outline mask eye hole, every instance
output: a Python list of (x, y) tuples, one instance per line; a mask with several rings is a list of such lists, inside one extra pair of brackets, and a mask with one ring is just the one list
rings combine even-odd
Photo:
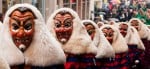
[(107, 36), (105, 32), (104, 34), (105, 38)]
[(19, 29), (19, 28), (18, 24), (14, 23), (12, 25), (13, 30), (15, 30)]
[(90, 35), (95, 31), (89, 30), (87, 31), (89, 35)]
[(25, 30), (30, 30), (32, 27), (32, 23), (28, 23), (24, 26)]
[(55, 23), (56, 28), (62, 27), (61, 26), (61, 24), (59, 23)]
[(72, 25), (72, 21), (71, 20), (67, 20), (64, 22), (64, 26), (67, 27), (71, 27)]
[(67, 24), (66, 22), (64, 26), (66, 27), (70, 27), (71, 25), (70, 21), (69, 23), (68, 21)]
[(57, 28), (61, 27), (61, 22), (60, 21), (56, 21), (55, 24), (56, 29)]

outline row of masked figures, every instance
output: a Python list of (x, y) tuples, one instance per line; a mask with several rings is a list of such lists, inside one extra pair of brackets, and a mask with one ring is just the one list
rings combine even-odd
[(61, 8), (54, 11), (50, 16), (46, 23), (41, 14), (37, 8), (29, 4), (16, 4), (7, 10), (2, 24), (0, 27), (0, 69), (146, 69), (150, 66), (149, 59), (149, 53), (148, 46), (150, 45), (149, 38), (150, 40), (149, 33), (149, 29), (138, 19), (134, 18), (128, 23), (124, 22), (118, 23), (103, 24), (97, 23), (97, 24), (90, 20), (81, 20), (76, 12), (69, 8)]
[[(115, 45), (112, 44), (115, 42), (111, 42), (117, 39), (113, 37), (115, 37), (119, 38), (119, 37), (114, 35), (115, 33), (115, 29), (118, 30), (119, 34), (121, 34), (121, 35), (125, 41), (126, 42), (125, 44), (127, 45), (128, 49), (126, 52), (125, 56), (126, 58), (124, 59), (127, 59), (127, 63), (126, 64), (128, 65), (127, 69), (129, 68), (130, 69), (150, 69), (149, 54), (150, 48), (149, 49), (150, 43), (150, 38), (149, 40), (150, 36), (150, 31), (147, 25), (144, 24), (144, 22), (141, 22), (143, 21), (137, 18), (133, 18), (128, 22), (121, 22), (109, 21), (104, 23), (102, 22), (98, 22), (97, 24), (100, 29), (104, 34), (107, 39), (112, 46), (115, 51), (115, 48), (114, 47), (118, 45), (119, 46), (120, 46), (119, 44)], [(110, 36), (106, 34), (110, 34), (113, 33), (112, 36), (113, 40), (110, 40)], [(122, 40), (121, 40), (119, 41), (118, 41), (122, 46), (123, 42)], [(111, 29), (111, 33), (110, 31), (109, 29)], [(122, 49), (120, 48), (116, 47), (119, 49)], [(116, 53), (115, 56), (116, 58)], [(107, 28), (107, 32), (106, 30)], [(117, 49), (116, 50), (117, 52)], [(124, 61), (125, 63), (125, 60)]]

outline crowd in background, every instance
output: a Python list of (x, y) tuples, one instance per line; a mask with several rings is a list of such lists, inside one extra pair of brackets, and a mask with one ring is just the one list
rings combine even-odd
[[(96, 14), (95, 12), (95, 16), (98, 16), (98, 18), (100, 14), (98, 14), (99, 12), (103, 12), (105, 13), (100, 15), (103, 15), (104, 19), (103, 17), (104, 20), (109, 20), (111, 18), (116, 18), (116, 21), (122, 21), (120, 22), (124, 21), (122, 22), (129, 21), (131, 18), (136, 17), (134, 18), (139, 18), (145, 22), (143, 23), (147, 23), (145, 24), (150, 25), (150, 23), (148, 23), (149, 21), (149, 13), (147, 9), (150, 8), (150, 5), (148, 4), (147, 4), (146, 0), (127, 0), (127, 2), (124, 1), (126, 0), (120, 0), (122, 1), (118, 4), (115, 3), (115, 5), (112, 1), (114, 0), (109, 0), (109, 3), (108, 4), (104, 4), (101, 6), (104, 6), (100, 9), (95, 8), (97, 12)], [(101, 18), (99, 19), (95, 19), (95, 21), (99, 20), (103, 20)]]

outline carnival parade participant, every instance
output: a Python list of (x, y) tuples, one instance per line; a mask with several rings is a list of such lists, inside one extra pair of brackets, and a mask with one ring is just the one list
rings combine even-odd
[(144, 46), (143, 42), (142, 42), (136, 29), (128, 24), (129, 23), (124, 22), (120, 22), (119, 24), (119, 28), (120, 32), (126, 40), (126, 41), (128, 45), (129, 50), (128, 55), (129, 68), (132, 69), (141, 69), (142, 68), (141, 65), (141, 61), (144, 54), (145, 47)]
[(43, 18), (41, 14), (38, 9), (33, 6), (29, 4), (17, 4), (9, 8), (9, 9), (6, 13), (4, 20), (2, 29), (0, 37), (0, 45), (1, 43), (0, 50), (0, 55), (4, 56), (4, 57), (8, 63), (11, 68), (12, 69), (46, 69), (55, 68), (55, 66), (62, 66), (63, 68), (63, 64), (65, 61), (65, 55), (62, 49), (61, 50), (61, 45), (56, 41), (52, 35), (48, 30), (46, 26)]
[(128, 48), (127, 44), (125, 40), (121, 34), (120, 35), (119, 29), (115, 27), (112, 25), (105, 25), (101, 27), (100, 30), (102, 30), (105, 36), (109, 42), (112, 46), (115, 52), (115, 58), (111, 60), (110, 61), (105, 63), (105, 68), (121, 69), (128, 69), (127, 61), (128, 63), (127, 59), (126, 55), (127, 57)]
[(109, 58), (111, 58), (115, 56), (115, 53), (112, 47), (108, 41), (103, 34), (101, 30), (100, 31), (97, 25), (97, 24), (90, 20), (82, 20), (82, 22), (86, 28), (87, 32), (91, 38), (96, 47), (98, 48), (96, 58), (96, 65), (97, 69), (103, 68), (104, 66), (103, 67), (104, 62), (109, 60)]
[(92, 59), (94, 59), (93, 56), (95, 56), (97, 51), (97, 49), (93, 43), (92, 42), (92, 41), (87, 33), (85, 28), (81, 23), (81, 21), (77, 13), (71, 9), (69, 8), (62, 8), (60, 9), (59, 9), (55, 11), (54, 12), (49, 18), (47, 22), (47, 26), (49, 27), (50, 32), (52, 32), (54, 37), (60, 42), (64, 51), (66, 55), (67, 60), (66, 61), (65, 65), (65, 69), (87, 69), (89, 68), (94, 69), (95, 65), (95, 61)]
[(136, 18), (132, 18), (129, 22), (129, 26), (130, 25), (136, 28), (136, 30), (137, 30), (141, 40), (142, 40), (143, 43), (145, 47), (144, 55), (145, 54), (143, 58), (142, 59), (142, 67), (146, 69), (150, 68), (150, 58), (149, 60), (150, 56), (150, 38), (149, 40), (150, 36), (149, 33), (150, 35), (150, 30), (149, 29), (140, 19)]

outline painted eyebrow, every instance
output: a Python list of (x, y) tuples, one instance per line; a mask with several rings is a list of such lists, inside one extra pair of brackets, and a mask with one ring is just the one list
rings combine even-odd
[(67, 20), (71, 20), (73, 18), (68, 18), (63, 21)]
[(60, 20), (55, 18), (55, 20), (60, 21)]
[(11, 18), (16, 21), (18, 22), (16, 23), (19, 23), (20, 26), (20, 21), (18, 19), (14, 18)]
[[(68, 18), (63, 21), (64, 22), (68, 20), (71, 20), (73, 18)], [(54, 18), (56, 20), (60, 22), (60, 23), (62, 22), (58, 19)]]
[[(62, 22), (58, 19), (54, 19), (56, 20), (60, 23)], [(57, 23), (56, 21), (54, 24)]]
[(22, 23), (25, 23), (33, 18), (29, 18), (25, 19), (26, 20)]
[[(68, 18), (63, 21), (64, 22), (68, 21), (68, 20), (72, 22), (72, 18)], [(72, 24), (72, 23), (71, 22), (71, 24)]]
[[(17, 22), (20, 26), (20, 20), (16, 18), (11, 18), (16, 21), (17, 21)], [(33, 18), (29, 18), (25, 19), (26, 20), (22, 23), (25, 23), (31, 19)]]

